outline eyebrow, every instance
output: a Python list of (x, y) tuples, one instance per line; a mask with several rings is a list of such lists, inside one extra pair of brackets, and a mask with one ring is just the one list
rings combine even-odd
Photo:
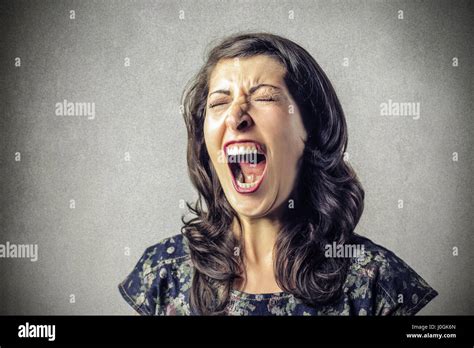
[[(263, 87), (270, 87), (278, 90), (282, 89), (278, 87), (270, 84), (260, 84), (255, 86), (254, 86), (249, 89), (249, 94), (253, 94), (254, 93), (259, 89)], [(221, 89), (220, 90), (216, 90), (209, 94), (210, 97), (213, 94), (221, 94), (230, 95), (230, 91), (229, 90), (225, 90)]]

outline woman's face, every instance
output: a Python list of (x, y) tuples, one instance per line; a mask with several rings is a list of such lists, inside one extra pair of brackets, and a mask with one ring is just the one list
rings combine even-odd
[(239, 215), (256, 218), (272, 214), (288, 203), (298, 175), (299, 161), (303, 153), (306, 134), (299, 111), (284, 82), (285, 68), (276, 59), (263, 55), (251, 57), (221, 60), (211, 72), (204, 127), (204, 133), (207, 150), (228, 201)]

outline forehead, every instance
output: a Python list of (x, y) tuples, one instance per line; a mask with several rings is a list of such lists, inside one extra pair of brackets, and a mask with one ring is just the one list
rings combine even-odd
[(284, 66), (274, 58), (263, 55), (258, 55), (252, 57), (232, 58), (220, 60), (212, 71), (209, 82), (210, 89), (215, 88), (224, 88), (228, 89), (233, 86), (248, 87), (261, 83), (272, 83), (279, 84), (283, 83), (286, 70)]

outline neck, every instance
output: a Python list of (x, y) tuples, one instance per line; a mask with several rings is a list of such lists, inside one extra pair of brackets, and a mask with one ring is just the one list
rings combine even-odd
[(240, 227), (236, 219), (234, 219), (233, 226), (233, 230), (238, 240), (245, 245), (244, 249), (245, 253), (244, 257), (247, 263), (258, 265), (272, 264), (273, 260), (273, 248), (275, 244), (277, 236), (281, 228), (281, 223), (279, 219), (270, 217), (254, 218), (239, 216), (242, 225)]

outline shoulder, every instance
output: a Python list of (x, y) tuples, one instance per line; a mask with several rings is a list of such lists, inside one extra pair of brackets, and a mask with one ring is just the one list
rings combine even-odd
[(144, 315), (187, 314), (189, 309), (185, 297), (185, 293), (190, 285), (192, 268), (188, 246), (186, 238), (182, 235), (176, 235), (163, 239), (159, 242), (147, 248), (130, 274), (119, 285), (119, 290), (124, 299), (139, 313)]
[(154, 266), (159, 265), (181, 262), (190, 257), (189, 252), (187, 241), (183, 235), (179, 234), (163, 239), (156, 244), (151, 246), (146, 249), (142, 257), (144, 260), (144, 262)]
[(356, 257), (351, 258), (349, 270), (346, 281), (345, 290), (354, 302), (359, 305), (357, 314), (390, 315), (414, 315), (420, 310), (438, 294), (428, 283), (407, 264), (393, 252), (373, 242), (369, 239), (355, 234), (350, 244), (361, 245), (362, 252)]

